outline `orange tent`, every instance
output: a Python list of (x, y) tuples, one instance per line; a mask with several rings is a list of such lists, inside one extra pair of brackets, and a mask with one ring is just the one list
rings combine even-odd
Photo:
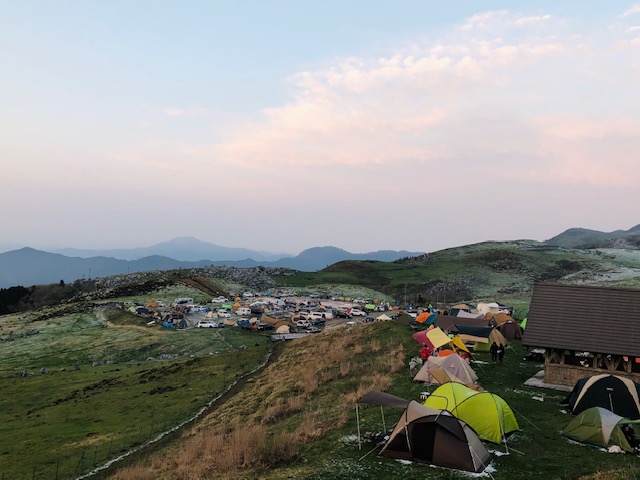
[(451, 355), (457, 353), (453, 350), (448, 349), (444, 349), (439, 351), (437, 356), (439, 357), (443, 357)]
[(429, 312), (424, 312), (422, 313), (416, 317), (415, 322), (418, 323), (423, 323), (429, 318), (430, 314)]

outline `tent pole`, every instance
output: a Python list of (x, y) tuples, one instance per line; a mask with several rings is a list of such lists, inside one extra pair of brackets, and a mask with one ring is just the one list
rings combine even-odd
[(361, 440), (360, 431), (359, 414), (359, 410), (357, 402), (356, 404), (356, 413), (357, 423), (358, 441), (358, 445), (360, 451), (361, 449)]
[(383, 430), (386, 436), (387, 428), (386, 430), (386, 426), (383, 409), (382, 404), (380, 407), (382, 419), (383, 426)]

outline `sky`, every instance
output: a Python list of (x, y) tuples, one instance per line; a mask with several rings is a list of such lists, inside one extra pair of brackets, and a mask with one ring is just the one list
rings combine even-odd
[(573, 226), (611, 232), (637, 225), (640, 187), (640, 3), (625, 1), (507, 1), (355, 0), (137, 1), (0, 0), (0, 251), (27, 246), (40, 249), (144, 247), (186, 235), (223, 246), (296, 254), (309, 247), (332, 245), (357, 253), (385, 249), (427, 252), (489, 240), (548, 239)]

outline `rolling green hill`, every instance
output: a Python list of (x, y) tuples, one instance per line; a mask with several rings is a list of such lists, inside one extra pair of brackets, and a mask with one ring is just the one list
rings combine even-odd
[(292, 276), (278, 276), (274, 277), (282, 286), (305, 287), (336, 284), (360, 285), (407, 303), (417, 304), (521, 297), (528, 297), (535, 282), (558, 282), (636, 286), (640, 286), (640, 252), (616, 249), (569, 249), (531, 241), (512, 241), (508, 242), (487, 242), (443, 250), (418, 257), (409, 258), (390, 263), (380, 262), (339, 262), (319, 272), (299, 272)]

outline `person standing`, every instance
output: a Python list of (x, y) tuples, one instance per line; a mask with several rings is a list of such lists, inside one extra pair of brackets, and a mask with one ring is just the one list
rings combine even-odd
[(497, 343), (493, 342), (492, 343), (490, 349), (492, 365), (497, 363), (498, 353), (498, 347)]
[(498, 354), (498, 360), (501, 365), (503, 362), (504, 357), (505, 353), (505, 346), (501, 344), (498, 347), (497, 356)]
[(420, 354), (421, 358), (423, 361), (424, 362), (428, 359), (431, 354), (431, 352), (429, 348), (428, 348), (426, 344), (423, 344), (423, 346), (421, 350), (420, 349)]

